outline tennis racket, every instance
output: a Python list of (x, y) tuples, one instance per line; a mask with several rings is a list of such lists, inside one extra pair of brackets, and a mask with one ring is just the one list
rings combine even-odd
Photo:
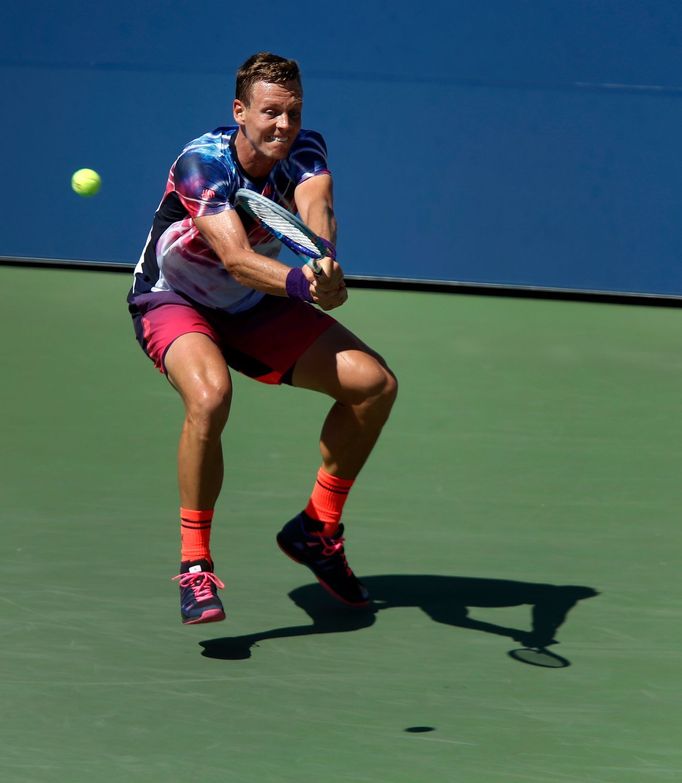
[(287, 210), (266, 197), (245, 188), (241, 188), (236, 191), (235, 203), (254, 219), (271, 234), (295, 253), (304, 259), (317, 275), (322, 274), (322, 269), (317, 262), (321, 258), (327, 256), (334, 257), (334, 250), (332, 245), (326, 240), (312, 232), (300, 219)]

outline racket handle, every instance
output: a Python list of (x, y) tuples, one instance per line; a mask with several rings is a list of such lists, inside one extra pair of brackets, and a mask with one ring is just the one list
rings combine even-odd
[(319, 276), (323, 274), (323, 271), (319, 264), (317, 259), (311, 258), (306, 260), (306, 264), (311, 268), (316, 276)]

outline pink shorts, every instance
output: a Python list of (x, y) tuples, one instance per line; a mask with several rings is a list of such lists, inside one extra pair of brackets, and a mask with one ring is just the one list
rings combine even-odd
[(129, 304), (137, 339), (146, 354), (161, 372), (165, 373), (164, 358), (171, 344), (179, 337), (188, 333), (202, 333), (211, 338), (220, 349), (230, 367), (261, 382), (270, 384), (291, 383), (291, 375), (298, 359), (327, 329), (336, 323), (335, 319), (313, 306), (303, 301), (266, 295), (257, 305), (246, 311), (234, 314), (193, 305), (176, 294), (164, 293), (139, 295)]

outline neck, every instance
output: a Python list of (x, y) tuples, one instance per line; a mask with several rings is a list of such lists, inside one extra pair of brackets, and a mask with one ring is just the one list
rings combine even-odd
[(257, 179), (261, 179), (267, 177), (277, 161), (264, 157), (255, 150), (240, 127), (235, 136), (235, 150), (239, 164), (248, 175)]

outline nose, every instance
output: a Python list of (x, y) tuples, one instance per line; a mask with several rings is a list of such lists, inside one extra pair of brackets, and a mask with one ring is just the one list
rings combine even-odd
[(277, 129), (284, 129), (288, 128), (290, 124), (288, 115), (287, 113), (283, 113), (277, 116)]

